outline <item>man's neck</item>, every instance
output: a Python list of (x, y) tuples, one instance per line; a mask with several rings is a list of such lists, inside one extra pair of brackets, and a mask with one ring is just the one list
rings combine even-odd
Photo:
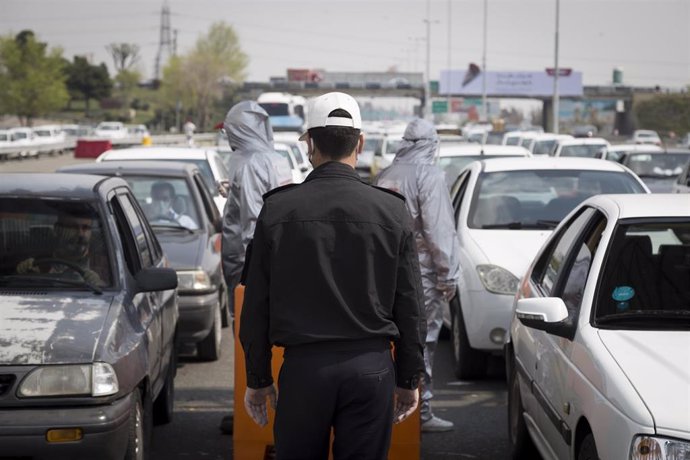
[(344, 164), (351, 167), (351, 168), (355, 169), (357, 157), (357, 153), (353, 153), (353, 154), (343, 158), (337, 159), (332, 159), (329, 157), (322, 155), (318, 155), (318, 159), (314, 162), (313, 166), (316, 168), (326, 163), (331, 162), (335, 162)]

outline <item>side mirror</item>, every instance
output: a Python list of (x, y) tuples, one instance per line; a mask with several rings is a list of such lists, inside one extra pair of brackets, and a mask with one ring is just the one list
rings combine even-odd
[(219, 193), (222, 197), (227, 198), (230, 186), (230, 181), (226, 179), (227, 180), (223, 180), (217, 181), (217, 186)]
[(516, 316), (524, 326), (531, 328), (544, 331), (551, 334), (572, 340), (576, 329), (574, 318), (570, 318), (569, 312), (562, 299), (557, 297), (549, 297), (545, 298), (526, 298), (518, 300), (516, 310)]
[(136, 274), (135, 278), (137, 285), (137, 290), (140, 292), (146, 292), (170, 290), (178, 287), (178, 279), (176, 271), (171, 268), (166, 268), (146, 267), (148, 268), (143, 268)]

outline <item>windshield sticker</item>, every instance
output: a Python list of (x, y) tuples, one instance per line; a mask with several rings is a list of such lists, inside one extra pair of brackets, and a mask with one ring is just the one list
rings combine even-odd
[(612, 296), (613, 300), (620, 302), (625, 302), (633, 298), (635, 294), (635, 290), (629, 286), (617, 286), (613, 291)]

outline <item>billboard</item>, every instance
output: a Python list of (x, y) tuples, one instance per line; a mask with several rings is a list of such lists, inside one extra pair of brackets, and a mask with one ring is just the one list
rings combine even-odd
[[(544, 98), (553, 96), (554, 77), (544, 71), (488, 71), (486, 75), (486, 92), (488, 97), (527, 97)], [(438, 95), (478, 96), (482, 95), (483, 80), (481, 71), (475, 73), (462, 70), (442, 70), (441, 75)], [(559, 76), (558, 80), (559, 88), (559, 95), (563, 97), (583, 97), (582, 73), (573, 71), (568, 76)]]

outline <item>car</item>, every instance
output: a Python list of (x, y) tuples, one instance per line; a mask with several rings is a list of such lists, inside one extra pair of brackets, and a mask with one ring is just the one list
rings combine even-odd
[[(292, 166), (295, 162), (291, 163), (289, 159), (291, 150), (288, 146), (284, 145), (281, 147), (284, 151), (280, 152), (276, 150), (272, 152), (267, 152), (273, 166), (279, 186), (290, 184), (297, 178), (301, 177), (301, 171), (297, 170), (293, 171)], [(231, 157), (234, 151), (228, 145), (224, 146), (218, 146), (214, 148), (228, 171), (232, 170), (231, 163)], [(227, 190), (229, 186), (229, 180), (225, 180), (220, 183), (224, 190), (223, 193), (227, 194)]]
[(602, 158), (605, 152), (610, 146), (609, 142), (603, 138), (592, 137), (588, 138), (566, 139), (559, 139), (553, 151), (553, 156), (558, 157), (600, 158)]
[(509, 131), (505, 133), (502, 139), (502, 145), (520, 145), (520, 139), (524, 132), (515, 130), (516, 131)]
[(634, 152), (625, 154), (621, 160), (622, 164), (629, 168), (643, 180), (652, 192), (659, 193), (666, 193), (671, 192), (678, 176), (683, 172), (683, 168), (690, 159), (690, 150), (686, 149), (668, 149), (658, 152), (648, 152), (644, 153)]
[(219, 183), (229, 181), (229, 174), (223, 161), (214, 148), (165, 147), (132, 147), (134, 148), (116, 149), (108, 150), (97, 157), (96, 162), (111, 161), (171, 161), (195, 164), (199, 169), (206, 185), (220, 213), (222, 214), (226, 200), (219, 192)]
[[(290, 177), (288, 183), (302, 183), (306, 178), (310, 169), (305, 165), (300, 152), (296, 152), (289, 144), (278, 142), (274, 142), (274, 148), (275, 152), (288, 162), (290, 173)], [(302, 165), (297, 164), (299, 160), (302, 160)]]
[[(397, 128), (387, 128), (383, 134), (381, 134), (381, 139), (374, 151), (371, 163), (371, 170), (370, 177), (375, 177), (381, 171), (389, 166), (393, 162), (396, 153), (403, 139), (404, 130), (401, 126)], [(366, 141), (366, 134), (365, 136), (365, 143)]]
[(510, 324), (513, 298), (517, 290), (518, 283), (539, 248), (562, 218), (587, 197), (602, 193), (648, 193), (648, 189), (638, 177), (622, 165), (595, 159), (538, 157), (534, 158), (501, 158), (476, 161), (467, 166), (459, 176), (451, 190), (451, 195), (457, 232), (460, 243), (460, 265), (463, 274), (457, 289), (458, 295), (450, 302), (448, 310), (444, 312), (444, 323), (450, 330), (455, 376), (464, 380), (481, 377), (485, 373), (488, 354), (501, 354), (505, 335)]
[(576, 138), (590, 138), (596, 136), (598, 133), (598, 129), (596, 126), (589, 124), (583, 125), (577, 125), (573, 127), (571, 131), (571, 135)]
[(300, 133), (285, 131), (278, 131), (273, 133), (274, 141), (275, 144), (281, 144), (287, 146), (292, 155), (292, 162), (291, 167), (295, 179), (292, 183), (301, 183), (309, 174), (313, 169), (313, 167), (308, 159), (306, 142), (299, 140)]
[(648, 152), (663, 152), (662, 148), (656, 145), (648, 144), (614, 144), (609, 146), (603, 154), (602, 158), (610, 161), (621, 162), (621, 161), (625, 154), (641, 152), (645, 153)]
[(109, 139), (122, 139), (128, 137), (128, 132), (125, 126), (122, 122), (116, 122), (113, 121), (109, 122), (102, 122), (98, 124), (94, 130), (94, 136)]
[(601, 195), (590, 198), (570, 213), (540, 249), (520, 283), (505, 351), (508, 382), (508, 430), (513, 458), (539, 458), (534, 448), (546, 459), (657, 459), (687, 458), (690, 447), (690, 366), (688, 362), (690, 337), (690, 195), (653, 194), (649, 195)]
[(690, 149), (690, 133), (686, 133), (683, 137), (679, 139), (678, 144), (679, 147), (687, 148)]
[(0, 323), (0, 458), (133, 460), (148, 457), (152, 423), (167, 423), (173, 418), (174, 380), (177, 362), (175, 348), (178, 315), (176, 271), (166, 267), (168, 261), (126, 181), (118, 178), (84, 175), (14, 173), (0, 175)]
[(66, 135), (62, 130), (61, 126), (57, 125), (41, 125), (33, 128), (34, 138), (35, 142), (40, 148), (42, 153), (47, 153), (51, 155), (64, 153), (66, 149), (65, 143), (66, 139)]
[(470, 163), (476, 160), (492, 158), (511, 157), (532, 157), (531, 153), (523, 147), (508, 145), (482, 145), (474, 143), (470, 144), (447, 144), (441, 143), (437, 163), (444, 171), (449, 190), (462, 170)]
[(565, 134), (541, 133), (535, 136), (526, 148), (531, 151), (534, 156), (548, 156), (552, 155), (554, 148), (559, 140), (572, 139), (574, 138), (570, 135)]
[(672, 187), (673, 193), (690, 193), (690, 161), (688, 161), (683, 169), (681, 173), (677, 178)]
[(663, 145), (660, 137), (656, 131), (640, 129), (634, 131), (631, 141), (636, 144), (650, 144), (659, 146)]
[(61, 129), (67, 138), (75, 139), (76, 138), (85, 137), (93, 134), (93, 127), (89, 125), (64, 124), (61, 125)]
[[(107, 162), (73, 165), (60, 168), (57, 172), (114, 176), (124, 178), (143, 210), (169, 261), (169, 266), (176, 270), (178, 278), (179, 311), (178, 342), (181, 346), (189, 344), (195, 346), (199, 358), (206, 361), (215, 361), (220, 357), (221, 328), (229, 325), (228, 291), (223, 277), (221, 260), (222, 218), (207, 189), (200, 171), (197, 166), (188, 163), (145, 161), (111, 161)], [(169, 184), (174, 191), (174, 198), (170, 204), (176, 215), (186, 216), (190, 219), (176, 221), (160, 213), (152, 196), (152, 191), (158, 184)]]
[(30, 157), (35, 158), (39, 157), (38, 143), (36, 140), (36, 136), (31, 128), (25, 127), (18, 127), (9, 129), (10, 141), (10, 146), (17, 149), (8, 157), (21, 159)]
[(137, 124), (133, 125), (124, 125), (128, 136), (130, 136), (142, 138), (150, 136), (150, 133), (146, 125), (142, 124)]
[[(9, 131), (4, 129), (0, 129), (0, 149), (7, 148), (11, 147), (11, 137)], [(0, 161), (5, 161), (10, 154), (5, 152), (0, 152)]]

